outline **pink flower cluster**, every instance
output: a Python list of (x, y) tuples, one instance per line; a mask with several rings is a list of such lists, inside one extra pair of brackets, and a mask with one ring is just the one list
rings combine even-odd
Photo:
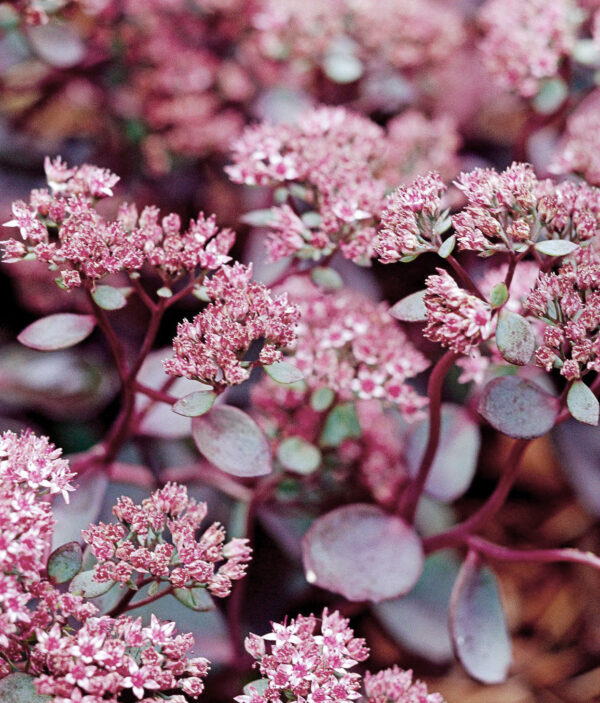
[(292, 300), (298, 303), (301, 310), (301, 319), (298, 331), (298, 339), (294, 347), (294, 362), (303, 373), (309, 389), (325, 386), (335, 391), (341, 401), (357, 397), (361, 399), (376, 399), (394, 403), (407, 420), (420, 419), (425, 401), (407, 381), (428, 367), (429, 362), (410, 342), (398, 324), (389, 316), (387, 303), (376, 304), (359, 294), (346, 289), (327, 295), (305, 280), (300, 278), (290, 280), (287, 285)]
[[(320, 469), (324, 472), (330, 471), (337, 485), (347, 485), (348, 480), (355, 484), (357, 478), (369, 491), (376, 501), (385, 506), (392, 506), (407, 477), (401, 437), (397, 424), (389, 414), (385, 413), (379, 402), (371, 400), (358, 400), (355, 404), (361, 438), (343, 440), (339, 447), (329, 448), (323, 458)], [(306, 389), (299, 389), (279, 384), (266, 377), (251, 388), (252, 412), (254, 418), (272, 442), (274, 456), (282, 441), (290, 437), (299, 437), (317, 446), (331, 407), (316, 411), (311, 405), (312, 393)]]
[(113, 194), (112, 188), (120, 179), (109, 171), (85, 164), (78, 168), (69, 168), (58, 158), (53, 161), (46, 158), (45, 169), (50, 189), (32, 190), (29, 206), (21, 200), (12, 205), (14, 218), (6, 225), (19, 227), (23, 241), (11, 239), (4, 242), (4, 261), (15, 262), (27, 258), (35, 258), (61, 270), (62, 285), (68, 289), (80, 286), (86, 281), (94, 282), (119, 271), (137, 271), (147, 264), (155, 268), (163, 278), (176, 277), (185, 271), (216, 270), (229, 260), (228, 252), (234, 242), (234, 234), (229, 230), (218, 231), (213, 217), (205, 218), (202, 212), (183, 234), (180, 218), (172, 213), (158, 222), (159, 213), (156, 207), (146, 207), (139, 217), (134, 205), (121, 206), (116, 220), (105, 220), (94, 207), (96, 200)]
[(108, 616), (88, 618), (79, 630), (73, 633), (64, 632), (56, 625), (48, 631), (37, 630), (37, 642), (33, 654), (37, 669), (42, 672), (36, 677), (36, 687), (39, 694), (53, 696), (54, 703), (99, 703), (103, 701), (114, 703), (125, 700), (162, 701), (167, 697), (171, 703), (185, 703), (187, 695), (195, 699), (204, 689), (203, 677), (208, 673), (209, 663), (204, 657), (188, 658), (187, 654), (194, 644), (192, 634), (175, 634), (175, 623), (160, 621), (152, 614), (150, 624), (144, 628), (140, 617), (135, 620), (125, 615), (114, 619)]
[(285, 293), (274, 298), (264, 285), (251, 281), (252, 268), (237, 263), (230, 267), (221, 268), (205, 285), (206, 293), (210, 301), (209, 305), (190, 322), (186, 319), (178, 325), (177, 334), (173, 342), (174, 356), (163, 363), (168, 374), (198, 380), (213, 386), (217, 390), (241, 383), (249, 377), (252, 362), (243, 360), (253, 342), (263, 341), (258, 360), (260, 364), (271, 364), (281, 359), (283, 349), (291, 345), (296, 337), (295, 328), (299, 313), (297, 307), (289, 302)]
[[(267, 247), (272, 261), (295, 254), (303, 258), (319, 258), (330, 254), (339, 248), (343, 255), (356, 263), (367, 265), (372, 255), (372, 241), (375, 233), (374, 225), (380, 209), (386, 186), (376, 175), (383, 163), (386, 143), (384, 131), (372, 121), (341, 108), (320, 107), (303, 116), (297, 125), (261, 125), (247, 128), (240, 139), (233, 146), (233, 165), (226, 169), (233, 182), (249, 185), (265, 185), (286, 184), (295, 186), (284, 207), (273, 208), (274, 220), (267, 239)], [(296, 207), (297, 202), (306, 212), (301, 218)]]
[[(17, 661), (24, 643), (24, 632), (28, 630), (34, 617), (31, 601), (38, 597), (38, 607), (41, 614), (44, 608), (43, 588), (40, 584), (49, 552), (54, 523), (50, 503), (40, 500), (40, 495), (61, 493), (68, 501), (68, 491), (74, 490), (69, 483), (73, 476), (59, 450), (44, 437), (38, 437), (28, 431), (18, 435), (9, 431), (0, 435), (0, 654), (9, 656), (9, 660)], [(0, 664), (0, 677), (8, 672)]]
[(426, 337), (457, 353), (468, 354), (491, 335), (491, 308), (486, 302), (462, 289), (447, 272), (438, 268), (438, 275), (430, 275), (426, 280), (427, 291), (424, 297), (424, 301), (427, 311), (427, 324), (424, 331)]
[(543, 343), (536, 351), (537, 364), (549, 371), (554, 367), (560, 368), (560, 373), (569, 380), (578, 379), (588, 371), (600, 371), (600, 337), (597, 332), (600, 325), (600, 265), (593, 252), (589, 251), (579, 255), (579, 261), (565, 263), (557, 273), (541, 274), (535, 288), (527, 298), (527, 308), (549, 325), (545, 326)]
[(488, 0), (480, 12), (480, 20), (485, 29), (485, 35), (480, 45), (486, 67), (504, 88), (517, 90), (523, 97), (531, 97), (539, 90), (543, 79), (557, 76), (562, 60), (572, 52), (580, 25), (585, 17), (574, 0), (554, 0), (550, 4), (544, 0)]
[(134, 572), (138, 579), (147, 574), (150, 581), (170, 583), (174, 588), (188, 588), (203, 587), (218, 598), (229, 595), (232, 581), (243, 578), (251, 552), (246, 540), (234, 538), (225, 544), (225, 529), (218, 523), (214, 523), (197, 538), (196, 534), (207, 513), (207, 505), (189, 498), (185, 486), (168, 482), (163, 488), (156, 491), (138, 506), (128, 497), (121, 497), (113, 509), (119, 523), (92, 525), (81, 533), (98, 561), (93, 570), (97, 581), (114, 581), (135, 586)]
[(551, 167), (553, 172), (560, 173), (576, 173), (581, 175), (591, 184), (600, 185), (600, 91), (595, 90), (586, 98), (568, 118), (565, 131), (558, 152), (555, 156)]
[(442, 242), (440, 234), (451, 225), (446, 213), (442, 209), (442, 197), (446, 190), (446, 187), (437, 173), (432, 172), (419, 177), (410, 185), (401, 186), (388, 197), (385, 208), (381, 216), (381, 225), (375, 243), (375, 250), (380, 260), (384, 263), (396, 262), (407, 256), (414, 256), (426, 251), (437, 251)]
[(445, 703), (440, 694), (429, 694), (426, 685), (419, 681), (413, 682), (412, 671), (404, 671), (396, 666), (373, 674), (366, 672), (364, 679), (364, 697), (360, 693), (362, 678), (360, 674), (348, 671), (368, 657), (368, 650), (363, 639), (355, 638), (347, 620), (336, 611), (330, 613), (326, 607), (320, 618), (299, 616), (286, 624), (272, 623), (272, 632), (262, 636), (251, 634), (245, 641), (246, 650), (256, 659), (258, 668), (263, 678), (248, 685), (244, 694), (235, 698), (238, 703), (275, 703), (293, 701), (312, 703), (343, 703), (361, 698), (368, 703)]
[(365, 695), (368, 703), (445, 703), (440, 693), (429, 693), (425, 684), (419, 681), (413, 682), (412, 670), (403, 670), (394, 665), (392, 668), (381, 671), (376, 674), (366, 673), (364, 679)]
[(451, 219), (456, 233), (458, 244), (461, 249), (482, 252), (514, 250), (522, 245), (527, 246), (536, 236), (534, 229), (538, 182), (531, 165), (514, 162), (509, 168), (500, 173), (492, 169), (477, 168), (469, 172), (461, 173), (455, 184), (467, 198), (467, 206)]
[(159, 271), (163, 278), (174, 278), (186, 272), (201, 269), (205, 271), (216, 271), (232, 259), (228, 254), (235, 241), (235, 233), (229, 229), (219, 230), (215, 223), (215, 216), (205, 217), (204, 213), (199, 214), (197, 220), (191, 220), (187, 230), (181, 232), (181, 219), (177, 214), (171, 213), (159, 220), (160, 210), (154, 206), (145, 207), (138, 218), (136, 205), (122, 205), (116, 219), (129, 234), (129, 238), (141, 247), (146, 262)]
[(286, 624), (272, 623), (273, 631), (265, 636), (250, 635), (245, 642), (246, 649), (256, 660), (261, 675), (266, 681), (266, 686), (260, 692), (251, 683), (248, 687), (248, 693), (234, 698), (239, 703), (273, 703), (277, 701), (306, 701), (312, 703), (323, 701), (350, 701), (360, 698), (361, 675), (348, 671), (369, 656), (364, 640), (356, 638), (346, 619), (342, 618), (336, 610), (330, 614), (326, 608), (319, 619), (312, 615), (305, 617), (300, 615)]

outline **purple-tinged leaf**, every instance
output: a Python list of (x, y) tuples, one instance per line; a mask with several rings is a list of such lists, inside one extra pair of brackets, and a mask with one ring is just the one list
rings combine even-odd
[[(444, 404), (442, 410), (440, 444), (425, 486), (426, 493), (442, 502), (452, 502), (463, 494), (469, 487), (473, 478), (477, 464), (481, 441), (479, 426), (473, 420), (465, 409), (457, 405)], [(427, 442), (430, 422), (426, 419), (414, 426), (408, 438), (405, 455), (409, 472), (415, 477)]]
[(61, 584), (71, 580), (81, 569), (82, 561), (82, 550), (79, 542), (73, 541), (62, 545), (53, 551), (48, 560), (47, 569), (48, 575), (51, 581), (56, 584)]
[(499, 315), (496, 332), (496, 342), (500, 353), (504, 359), (510, 363), (518, 365), (526, 365), (530, 360), (533, 354), (535, 347), (535, 338), (529, 322), (519, 314), (503, 309)]
[(490, 569), (480, 564), (477, 555), (471, 553), (464, 562), (453, 589), (450, 607), (450, 628), (456, 655), (468, 673), (477, 680), (489, 684), (499, 683), (505, 680), (512, 660), (510, 638), (495, 576)]
[(97, 581), (94, 577), (94, 570), (90, 570), (80, 572), (74, 577), (69, 586), (69, 592), (77, 595), (81, 595), (87, 598), (95, 598), (105, 594), (115, 585), (116, 581)]
[(564, 256), (572, 253), (579, 247), (576, 243), (566, 240), (545, 240), (536, 243), (534, 248), (538, 251), (549, 256)]
[(479, 412), (495, 429), (511, 437), (521, 439), (532, 439), (546, 434), (553, 426), (557, 418), (559, 407), (558, 400), (531, 381), (514, 376), (503, 376), (490, 381), (484, 389), (479, 402)]
[(86, 47), (82, 39), (70, 24), (54, 22), (28, 28), (27, 32), (29, 43), (35, 52), (43, 61), (51, 66), (61, 69), (69, 68), (79, 63), (86, 56)]
[(304, 475), (312, 473), (320, 466), (322, 458), (320, 450), (315, 446), (300, 437), (294, 437), (285, 438), (279, 445), (277, 451), (277, 458), (286, 469), (295, 473)]
[(423, 289), (407, 296), (396, 303), (389, 309), (389, 314), (396, 319), (405, 322), (423, 322), (427, 320), (427, 311), (424, 302), (424, 297), (427, 291)]
[(373, 607), (377, 617), (394, 640), (412, 652), (437, 664), (443, 665), (453, 660), (453, 651), (448, 622), (448, 610), (452, 589), (459, 570), (459, 563), (452, 552), (438, 552), (426, 558), (422, 574), (414, 588), (406, 595), (400, 598), (384, 602)]
[(48, 695), (41, 695), (37, 693), (34, 682), (35, 678), (29, 674), (19, 672), (15, 672), (9, 674), (0, 680), (0, 701), (3, 703), (48, 703), (53, 699)]
[(96, 322), (92, 315), (69, 313), (57, 313), (37, 320), (25, 328), (17, 337), (18, 341), (25, 346), (40, 351), (54, 351), (74, 346), (88, 337), (94, 329)]
[(225, 405), (219, 405), (212, 408), (210, 412), (192, 420), (192, 435), (199, 450), (212, 464), (229, 474), (242, 477), (251, 477), (269, 474), (272, 469), (272, 457), (268, 441), (253, 419), (237, 407)]
[(266, 373), (276, 382), (280, 384), (292, 384), (304, 380), (304, 374), (293, 364), (286, 361), (279, 361), (272, 364), (263, 366)]
[(573, 419), (569, 419), (552, 429), (552, 437), (557, 446), (561, 463), (570, 484), (584, 509), (596, 517), (600, 517), (600, 464), (597, 459), (600, 454), (600, 433), (595, 426), (585, 425)]
[(583, 423), (595, 426), (599, 424), (600, 410), (600, 405), (598, 400), (591, 389), (582, 381), (575, 381), (569, 389), (567, 396), (567, 405), (572, 416), (579, 421)]
[(172, 407), (173, 412), (186, 417), (196, 417), (204, 414), (211, 409), (217, 397), (213, 391), (196, 391), (181, 398)]
[(404, 595), (412, 589), (421, 574), (423, 563), (423, 552), (421, 542), (414, 530), (399, 517), (387, 514), (378, 506), (366, 504), (352, 504), (334, 510), (320, 517), (313, 523), (303, 539), (303, 560), (306, 577), (309, 582), (342, 595), (350, 601), (371, 601), (376, 602)]

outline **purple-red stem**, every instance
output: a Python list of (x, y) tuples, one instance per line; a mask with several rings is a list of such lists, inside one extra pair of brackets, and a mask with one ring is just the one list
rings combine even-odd
[(446, 375), (460, 354), (448, 350), (438, 361), (433, 369), (428, 382), (429, 414), (429, 431), (427, 445), (420, 464), (417, 475), (413, 481), (409, 483), (406, 491), (402, 497), (399, 508), (399, 512), (406, 521), (412, 524), (417, 506), (425, 485), (439, 445), (441, 426), (441, 402), (442, 388)]
[(468, 547), (492, 559), (503, 561), (516, 561), (545, 563), (568, 562), (586, 565), (600, 570), (600, 557), (590, 552), (584, 552), (571, 548), (532, 550), (526, 549), (522, 550), (512, 549), (495, 544), (476, 536), (472, 536), (467, 539)]
[(486, 298), (481, 292), (468, 273), (453, 255), (448, 255), (447, 260), (450, 265), (465, 287), (469, 289), (473, 294), (485, 302), (487, 302)]

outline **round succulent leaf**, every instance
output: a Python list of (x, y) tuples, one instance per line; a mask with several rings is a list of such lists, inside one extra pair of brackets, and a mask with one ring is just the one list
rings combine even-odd
[(487, 420), (492, 427), (511, 437), (519, 439), (532, 439), (543, 435), (552, 429), (557, 417), (559, 408), (558, 400), (531, 381), (515, 376), (503, 376), (491, 380), (484, 389), (479, 401), (479, 411), (483, 418)]
[(538, 251), (549, 256), (565, 256), (574, 252), (579, 247), (576, 243), (566, 240), (545, 240), (536, 243), (534, 248)]
[(326, 419), (324, 427), (319, 440), (320, 445), (325, 448), (337, 447), (344, 441), (348, 439), (356, 439), (361, 437), (361, 430), (354, 404), (350, 402), (335, 406), (329, 413)]
[(174, 589), (173, 594), (176, 599), (185, 606), (190, 609), (197, 612), (207, 612), (214, 609), (215, 605), (211, 597), (206, 588), (196, 587), (194, 588), (178, 588)]
[(108, 311), (112, 311), (120, 309), (126, 306), (127, 302), (127, 298), (125, 293), (127, 289), (118, 288), (108, 285), (97, 285), (92, 295), (92, 296), (96, 304), (101, 308)]
[(172, 410), (177, 414), (188, 417), (196, 417), (202, 415), (211, 409), (217, 397), (216, 393), (212, 391), (196, 391), (181, 398), (173, 405)]
[(269, 474), (272, 469), (272, 458), (270, 446), (265, 436), (253, 419), (237, 407), (225, 405), (217, 405), (204, 415), (192, 419), (192, 435), (199, 450), (211, 463), (228, 474), (243, 477), (259, 476)]
[(17, 337), (18, 341), (25, 346), (40, 351), (54, 351), (68, 348), (80, 343), (90, 335), (94, 328), (96, 323), (94, 316), (85, 314), (65, 313), (57, 313), (39, 319), (27, 326)]
[(264, 227), (269, 225), (273, 222), (275, 210), (271, 208), (264, 209), (259, 209), (251, 211), (243, 215), (239, 218), (242, 223), (255, 227)]
[(311, 270), (311, 279), (318, 287), (327, 292), (336, 291), (343, 287), (343, 280), (339, 273), (333, 269), (328, 267), (317, 267)]
[(56, 549), (50, 554), (47, 565), (47, 569), (48, 575), (51, 581), (56, 584), (61, 584), (71, 580), (80, 571), (82, 563), (82, 550), (79, 542), (73, 541), (62, 545)]
[(423, 322), (427, 320), (427, 310), (424, 301), (424, 297), (428, 290), (424, 289), (407, 296), (396, 303), (389, 309), (389, 314), (396, 319), (405, 322)]
[(363, 75), (364, 69), (364, 65), (359, 57), (356, 53), (358, 47), (354, 41), (349, 37), (345, 36), (339, 36), (331, 42), (325, 54), (322, 65), (323, 71), (328, 78), (332, 81), (339, 84), (344, 84), (351, 83), (359, 79)]
[(268, 375), (276, 382), (282, 384), (292, 384), (304, 380), (304, 374), (293, 364), (287, 361), (277, 361), (272, 364), (263, 366), (263, 368)]
[(553, 77), (542, 82), (540, 89), (533, 99), (533, 104), (537, 112), (543, 114), (552, 114), (559, 108), (568, 96), (569, 89), (565, 81), (559, 77)]
[(94, 577), (94, 570), (80, 572), (74, 577), (69, 586), (69, 592), (77, 595), (81, 595), (87, 598), (96, 598), (108, 592), (114, 585), (115, 581), (97, 581)]
[(490, 293), (490, 303), (493, 308), (499, 307), (505, 303), (509, 296), (507, 287), (504, 282), (500, 282), (493, 287)]
[(29, 674), (19, 672), (15, 672), (9, 674), (0, 680), (0, 701), (3, 703), (48, 703), (52, 700), (51, 696), (38, 694), (35, 687), (35, 678)]
[(61, 69), (71, 68), (80, 62), (86, 55), (86, 47), (82, 39), (70, 24), (55, 22), (29, 27), (27, 31), (29, 44), (37, 56), (51, 66)]
[(535, 337), (533, 332), (529, 323), (524, 317), (505, 308), (500, 312), (496, 330), (496, 342), (500, 353), (504, 359), (510, 363), (518, 365), (526, 365), (530, 360), (533, 354), (535, 347)]
[(165, 286), (162, 286), (164, 287), (160, 287), (156, 292), (156, 295), (162, 298), (167, 299), (171, 298), (173, 296), (173, 292), (169, 287)]
[(570, 386), (567, 396), (567, 405), (572, 416), (580, 422), (591, 425), (598, 425), (600, 416), (600, 405), (598, 400), (591, 389), (582, 380), (577, 380)]
[[(471, 484), (476, 469), (481, 443), (480, 429), (467, 410), (455, 404), (444, 404), (442, 408), (440, 443), (425, 486), (427, 494), (443, 502), (452, 502), (465, 493)], [(429, 431), (429, 420), (425, 419), (414, 426), (408, 436), (405, 455), (408, 469), (412, 476), (416, 476), (427, 443)]]
[(77, 490), (72, 493), (68, 504), (58, 497), (52, 501), (52, 514), (55, 522), (52, 540), (52, 548), (56, 549), (68, 542), (81, 540), (81, 530), (86, 529), (90, 524), (97, 521), (102, 507), (102, 503), (108, 487), (109, 482), (106, 473), (100, 470), (89, 470), (77, 477)]
[(456, 656), (470, 675), (474, 678), (486, 684), (500, 683), (506, 679), (512, 659), (510, 637), (495, 575), (490, 569), (480, 564), (476, 556), (471, 553), (464, 562), (453, 589), (450, 605), (449, 616), (451, 634)]
[(288, 437), (279, 444), (277, 451), (277, 457), (282, 465), (288, 470), (299, 474), (306, 475), (312, 473), (318, 469), (321, 464), (322, 457), (319, 449), (302, 438), (293, 436), (295, 437)]
[(403, 597), (383, 602), (374, 606), (374, 613), (392, 638), (401, 645), (413, 653), (442, 666), (453, 660), (453, 650), (448, 621), (448, 609), (453, 586), (459, 571), (459, 562), (452, 552), (442, 551), (429, 556), (425, 561), (422, 574), (413, 589)]
[(330, 407), (335, 398), (335, 393), (331, 388), (323, 387), (315, 390), (311, 395), (310, 402), (311, 408), (317, 412), (321, 412)]
[(332, 511), (314, 521), (302, 541), (303, 561), (306, 577), (309, 582), (339, 594), (351, 601), (367, 601), (378, 602), (404, 595), (412, 589), (421, 574), (423, 563), (423, 552), (420, 539), (411, 527), (400, 518), (386, 513), (378, 506), (367, 504), (351, 504)]

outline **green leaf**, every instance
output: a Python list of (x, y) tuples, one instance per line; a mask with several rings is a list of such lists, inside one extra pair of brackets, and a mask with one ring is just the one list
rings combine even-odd
[(313, 282), (320, 288), (327, 292), (339, 290), (343, 287), (343, 280), (339, 273), (333, 269), (328, 267), (317, 267), (312, 269), (310, 275)]
[(500, 282), (493, 287), (490, 293), (490, 303), (493, 308), (497, 308), (504, 304), (508, 298), (508, 291), (507, 287), (504, 282)]
[(511, 437), (519, 439), (531, 439), (544, 435), (552, 429), (557, 418), (559, 406), (557, 399), (549, 394), (531, 381), (514, 376), (503, 376), (492, 379), (483, 390), (479, 403), (479, 412), (495, 429)]
[(173, 591), (173, 595), (177, 600), (188, 608), (197, 612), (207, 612), (216, 608), (214, 603), (206, 588), (198, 587), (193, 588), (178, 588)]
[(105, 310), (111, 311), (120, 309), (126, 306), (127, 302), (127, 298), (124, 292), (124, 289), (116, 288), (109, 285), (98, 285), (92, 294), (93, 299), (99, 307)]
[(316, 447), (300, 437), (288, 437), (281, 442), (277, 450), (277, 456), (282, 465), (288, 470), (296, 473), (304, 475), (312, 473), (319, 468), (322, 459), (320, 450)]
[(572, 416), (580, 422), (591, 425), (598, 425), (600, 414), (600, 405), (598, 400), (591, 389), (582, 381), (578, 380), (573, 383), (569, 389), (567, 396), (567, 405)]
[(500, 312), (497, 325), (496, 334), (496, 342), (500, 353), (504, 359), (510, 363), (523, 366), (529, 362), (533, 354), (535, 347), (535, 338), (529, 322), (525, 318), (518, 314), (510, 311), (505, 308)]
[(254, 689), (259, 695), (263, 694), (267, 687), (269, 683), (269, 679), (258, 679), (248, 683), (244, 686), (243, 691), (245, 695), (252, 695), (252, 689)]
[(456, 243), (456, 237), (457, 236), (453, 235), (446, 239), (438, 249), (438, 255), (444, 259), (451, 255)]
[(264, 227), (270, 225), (274, 218), (274, 213), (272, 208), (268, 208), (266, 209), (259, 209), (246, 213), (239, 218), (242, 223), (255, 227)]
[(217, 397), (216, 393), (212, 391), (196, 391), (181, 398), (173, 405), (172, 410), (177, 414), (188, 417), (196, 417), (202, 415), (211, 409)]
[(48, 575), (51, 581), (56, 584), (64, 583), (71, 580), (80, 571), (82, 563), (82, 550), (80, 545), (77, 541), (72, 541), (60, 546), (52, 552), (48, 560), (47, 569)]
[(332, 81), (339, 84), (345, 84), (354, 82), (362, 76), (364, 71), (364, 66), (361, 60), (357, 54), (358, 46), (350, 37), (344, 36), (337, 36), (330, 44), (324, 57), (322, 66), (324, 74)]
[(535, 249), (538, 251), (546, 255), (553, 256), (565, 256), (574, 252), (579, 247), (576, 243), (566, 240), (546, 240), (535, 243)]
[(546, 80), (542, 82), (541, 87), (537, 94), (533, 100), (533, 105), (538, 113), (547, 114), (553, 114), (562, 104), (568, 95), (569, 89), (563, 78), (555, 77)]
[(171, 289), (165, 286), (160, 288), (156, 291), (157, 296), (162, 297), (160, 298), (168, 299), (172, 297), (173, 293)]
[(57, 313), (39, 319), (28, 326), (17, 336), (18, 341), (25, 346), (40, 351), (54, 351), (64, 349), (78, 344), (89, 336), (95, 327), (96, 321), (93, 315), (66, 313)]
[(329, 512), (314, 521), (302, 541), (303, 561), (306, 577), (309, 582), (344, 596), (348, 600), (378, 602), (405, 594), (413, 588), (421, 573), (423, 564), (423, 552), (421, 542), (414, 530), (398, 516), (390, 515), (377, 506), (368, 504), (350, 504)]
[(327, 387), (323, 387), (315, 390), (312, 394), (310, 400), (311, 408), (317, 412), (321, 412), (327, 409), (331, 405), (335, 398), (335, 394), (333, 390)]
[(330, 412), (326, 418), (325, 425), (319, 440), (320, 445), (325, 448), (332, 447), (338, 447), (345, 439), (358, 438), (361, 436), (361, 430), (355, 408), (354, 404), (350, 402), (335, 406)]
[(495, 576), (489, 568), (481, 566), (477, 557), (471, 553), (467, 558), (462, 567), (453, 589), (449, 613), (451, 632), (455, 650), (458, 658), (469, 674), (478, 680), (488, 684), (500, 683), (506, 679), (511, 662), (511, 645), (504, 613)]
[(305, 375), (294, 365), (286, 361), (279, 361), (272, 364), (263, 366), (263, 368), (268, 375), (275, 381), (280, 384), (292, 384), (303, 380)]
[(115, 582), (113, 581), (100, 582), (95, 579), (93, 570), (80, 572), (74, 577), (69, 586), (69, 592), (78, 595), (82, 595), (87, 598), (95, 598), (108, 592), (114, 586)]
[(19, 672), (15, 672), (8, 675), (0, 680), (0, 699), (1, 703), (48, 703), (53, 700), (51, 696), (38, 694), (35, 687), (34, 681), (34, 677), (28, 674)]
[(148, 589), (148, 596), (153, 596), (157, 594), (159, 590), (160, 586), (160, 582), (158, 581), (153, 581), (150, 585)]
[(272, 458), (270, 446), (265, 436), (253, 419), (237, 407), (226, 405), (216, 405), (209, 412), (192, 420), (192, 434), (197, 447), (204, 456), (214, 465), (225, 472), (235, 476), (250, 477), (269, 474), (272, 470)]
[(322, 217), (321, 214), (315, 211), (307, 211), (302, 214), (301, 217), (302, 222), (309, 228), (316, 228), (320, 226), (322, 221)]
[(427, 320), (427, 310), (424, 301), (424, 297), (428, 290), (424, 289), (407, 296), (396, 303), (389, 309), (389, 314), (396, 319), (405, 322), (423, 322)]

